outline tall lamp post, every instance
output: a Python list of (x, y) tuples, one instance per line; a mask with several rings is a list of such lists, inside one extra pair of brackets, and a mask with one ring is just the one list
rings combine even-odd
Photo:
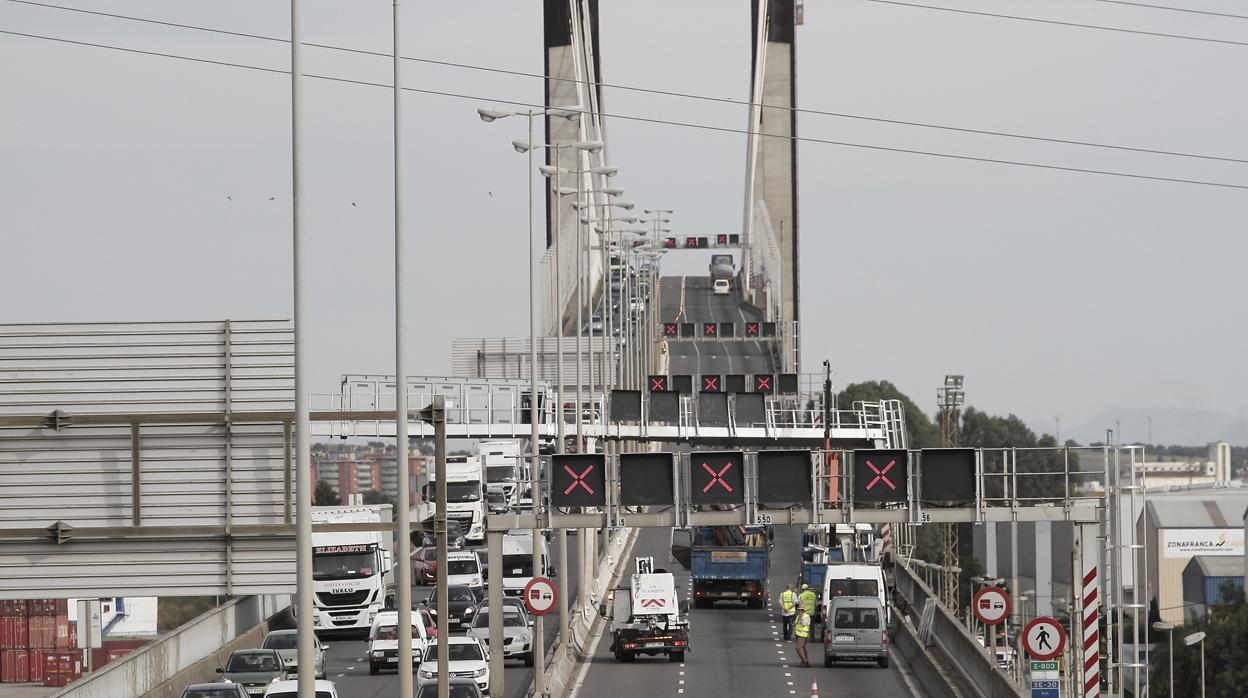
[(1201, 659), (1200, 664), (1200, 692), (1201, 698), (1205, 698), (1205, 655), (1203, 642), (1206, 637), (1205, 631), (1195, 632), (1184, 637), (1184, 642), (1186, 646), (1191, 646), (1195, 644), (1200, 644), (1200, 655)]
[[(532, 159), (533, 117), (540, 114), (549, 114), (571, 119), (581, 111), (577, 109), (562, 109), (532, 110), (523, 113), (528, 117), (528, 142), (513, 141), (513, 148), (528, 155), (528, 247), (526, 254), (529, 264), (529, 278), (530, 382), (530, 420), (531, 424), (530, 463), (530, 490), (536, 527), (531, 531), (534, 575), (540, 574), (543, 569), (542, 548), (539, 544), (541, 514), (538, 397), (538, 371), (536, 341), (536, 275), (533, 252), (534, 242), (533, 207), (533, 164)], [(535, 690), (538, 695), (544, 694), (543, 674), (540, 668), (544, 666), (544, 625), (542, 616), (535, 618), (533, 651), (535, 664), (539, 668), (535, 673)], [(517, 113), (504, 110), (483, 108), (477, 111), (481, 119), (488, 123)], [(601, 143), (585, 143), (573, 147), (602, 148)], [(502, 653), (500, 647), (495, 651)]]
[(1168, 635), (1169, 683), (1169, 689), (1168, 698), (1174, 698), (1174, 674), (1173, 635), (1174, 625), (1163, 621), (1156, 621), (1151, 626), (1152, 629), (1158, 631), (1165, 631)]

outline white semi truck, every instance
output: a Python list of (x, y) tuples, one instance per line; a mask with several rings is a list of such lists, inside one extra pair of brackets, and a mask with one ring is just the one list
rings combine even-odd
[(491, 440), (479, 442), (478, 450), (485, 472), (487, 485), (495, 485), (501, 487), (509, 505), (514, 505), (517, 498), (515, 493), (519, 482), (523, 479), (524, 463), (521, 453), (521, 445), (519, 440)]
[[(367, 632), (380, 610), (394, 606), (394, 580), (391, 533), (376, 531), (356, 531), (352, 532), (314, 532), (312, 536), (313, 556), (314, 628), (320, 632), (343, 631)], [(391, 504), (337, 507), (314, 507), (311, 515), (313, 523), (389, 523), (393, 520)]]
[[(456, 522), (469, 544), (479, 544), (484, 542), (486, 509), (484, 496), (483, 465), (479, 456), (459, 456), (446, 457), (446, 470), (447, 496), (446, 511), (448, 520)], [(436, 479), (444, 476), (435, 469), (430, 471), (430, 479), (423, 489), (421, 503), (417, 506), (416, 518), (427, 526), (427, 530), (433, 530), (433, 524), (436, 514)]]

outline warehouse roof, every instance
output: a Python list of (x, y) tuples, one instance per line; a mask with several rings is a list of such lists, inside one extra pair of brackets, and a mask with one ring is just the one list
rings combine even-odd
[(1239, 528), (1243, 521), (1242, 507), (1248, 500), (1248, 491), (1240, 491), (1238, 497), (1221, 496), (1217, 498), (1212, 498), (1206, 495), (1196, 494), (1190, 497), (1170, 497), (1151, 499), (1147, 505), (1147, 512), (1152, 526), (1158, 528)]
[(1237, 555), (1200, 555), (1192, 558), (1187, 566), (1188, 570), (1195, 565), (1205, 577), (1242, 577), (1244, 573), (1244, 559)]

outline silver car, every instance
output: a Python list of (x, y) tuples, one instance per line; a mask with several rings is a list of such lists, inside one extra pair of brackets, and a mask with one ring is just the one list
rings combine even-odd
[[(504, 659), (524, 660), (524, 665), (530, 667), (534, 665), (533, 632), (526, 617), (512, 607), (503, 606)], [(487, 645), (489, 641), (489, 629), (490, 611), (489, 607), (483, 607), (474, 617), (467, 632), (468, 636), (477, 638)]]
[(837, 661), (874, 661), (880, 668), (887, 668), (889, 664), (888, 636), (885, 621), (887, 617), (886, 610), (876, 597), (834, 597), (829, 605), (828, 610), (829, 617), (824, 639), (824, 667), (832, 667)]
[[(272, 649), (277, 651), (288, 674), (292, 677), (298, 673), (297, 638), (297, 629), (271, 631), (267, 634), (262, 645), (262, 649)], [(325, 649), (319, 638), (314, 635), (315, 679), (325, 679)]]

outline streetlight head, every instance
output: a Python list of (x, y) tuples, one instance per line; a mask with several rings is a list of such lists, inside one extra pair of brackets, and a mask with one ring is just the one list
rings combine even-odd
[(1206, 634), (1203, 630), (1186, 636), (1184, 638), (1185, 645), (1190, 646), (1201, 642), (1206, 638)]
[(552, 177), (557, 175), (559, 171), (557, 167), (548, 165), (540, 165), (539, 170), (543, 175), (548, 177)]
[(575, 148), (592, 153), (597, 153), (604, 147), (604, 143), (601, 141), (582, 141), (575, 144)]
[(512, 143), (514, 149), (520, 153), (525, 153), (532, 149), (533, 145), (527, 141), (513, 140)]
[(488, 123), (503, 118), (514, 115), (514, 112), (509, 110), (492, 108), (478, 108), (478, 113), (481, 120)]
[(603, 175), (607, 177), (613, 177), (617, 175), (619, 170), (618, 166), (603, 166), (591, 168), (593, 173)]
[(577, 118), (583, 111), (580, 104), (566, 107), (552, 108), (546, 111), (547, 115), (559, 118), (564, 118), (570, 120)]
[(578, 194), (578, 190), (574, 188), (568, 187), (559, 187), (556, 192), (561, 195), (573, 195)]
[(599, 190), (611, 196), (617, 196), (622, 195), (624, 191), (622, 188), (614, 187), (606, 187)]
[(1156, 622), (1152, 623), (1151, 628), (1157, 631), (1172, 631), (1174, 627), (1173, 624), (1161, 621)]
[(636, 202), (628, 201), (615, 201), (614, 205), (626, 210), (630, 210), (634, 208)]

